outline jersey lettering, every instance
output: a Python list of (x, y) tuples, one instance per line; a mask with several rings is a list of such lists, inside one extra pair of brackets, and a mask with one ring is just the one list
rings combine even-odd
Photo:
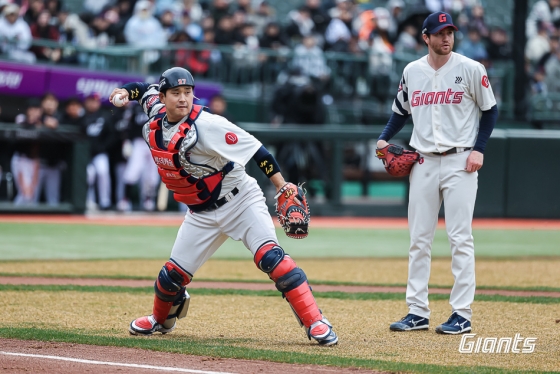
[(411, 105), (413, 107), (424, 105), (441, 104), (461, 104), (464, 92), (460, 91), (454, 91), (451, 89), (447, 89), (447, 91), (437, 91), (423, 92), (419, 90), (413, 92), (412, 96)]

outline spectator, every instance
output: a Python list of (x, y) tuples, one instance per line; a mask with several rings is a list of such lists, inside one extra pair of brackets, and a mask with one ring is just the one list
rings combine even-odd
[(560, 93), (560, 48), (557, 48), (547, 61), (544, 66), (544, 76), (545, 74), (544, 83), (548, 93)]
[(305, 6), (314, 25), (315, 32), (323, 36), (329, 24), (331, 19), (327, 11), (324, 10), (321, 6), (321, 0), (305, 0)]
[[(322, 93), (315, 83), (298, 68), (291, 68), (284, 82), (280, 81), (273, 95), (271, 109), (274, 116), (273, 121), (275, 125), (284, 124), (324, 124), (326, 120), (326, 108), (322, 100)], [(326, 164), (320, 142), (290, 141), (278, 145), (277, 159), (282, 169), (290, 179), (302, 183), (317, 178), (327, 181), (325, 168), (318, 166)], [(308, 184), (309, 191), (312, 197), (317, 192)]]
[[(204, 14), (201, 6), (197, 0), (183, 0), (181, 3), (181, 11), (178, 13), (181, 14), (188, 11), (191, 21), (197, 23), (201, 23), (204, 17)], [(208, 18), (213, 21), (213, 17), (206, 17)], [(200, 25), (204, 28), (206, 26)], [(215, 24), (212, 24), (212, 28), (213, 26)]]
[(352, 25), (352, 14), (347, 9), (338, 13), (338, 15), (332, 18), (325, 32), (325, 38), (327, 49), (343, 52), (347, 49), (348, 43), (352, 36), (351, 23)]
[(38, 17), (41, 12), (45, 9), (45, 5), (43, 0), (30, 0), (29, 3), (28, 7), (24, 14), (23, 18), (27, 24), (32, 25), (30, 24), (36, 23)]
[[(60, 194), (62, 175), (62, 171), (66, 168), (65, 157), (65, 149), (61, 144), (54, 142), (45, 142), (40, 145), (39, 190), (44, 192), (45, 198), (48, 205), (55, 206), (60, 203)], [(58, 112), (59, 100), (51, 93), (46, 93), (41, 99), (41, 103), (43, 128), (50, 131), (54, 131), (58, 130), (59, 120), (60, 115)]]
[[(539, 28), (541, 27), (550, 32), (554, 27), (554, 23), (560, 19), (560, 0), (540, 0), (535, 2), (527, 18), (526, 25), (526, 35), (528, 40), (536, 36), (539, 32)], [(540, 22), (543, 26), (538, 26)]]
[(325, 82), (329, 80), (331, 72), (330, 68), (327, 66), (325, 57), (323, 52), (316, 44), (315, 37), (308, 35), (303, 38), (303, 42), (294, 48), (294, 56), (292, 62), (292, 66), (301, 70), (302, 74), (308, 76), (317, 81)]
[(547, 53), (550, 52), (550, 45), (547, 28), (544, 22), (537, 22), (537, 27), (538, 31), (537, 34), (530, 38), (527, 42), (525, 49), (525, 56), (531, 64), (531, 66), (535, 66), (538, 61)]
[(481, 39), (481, 35), (477, 28), (472, 27), (468, 29), (467, 39), (461, 42), (461, 43), (456, 52), (476, 61), (480, 62), (488, 59), (488, 54), (486, 48), (483, 43)]
[(111, 3), (111, 0), (84, 0), (83, 5), (84, 9), (94, 15), (96, 15), (100, 14), (105, 7)]
[(273, 50), (277, 52), (277, 54), (272, 56), (267, 55), (263, 64), (263, 80), (266, 82), (272, 83), (276, 81), (278, 74), (287, 66), (287, 55), (289, 52), (288, 46), (289, 42), (285, 35), (282, 31), (279, 24), (275, 22), (270, 22), (265, 28), (263, 35), (260, 37), (259, 42), (260, 47)]
[(403, 53), (417, 53), (422, 49), (422, 45), (419, 44), (416, 36), (418, 32), (417, 28), (412, 24), (407, 24), (404, 28), (400, 34), (395, 44), (395, 51)]
[(289, 21), (286, 27), (286, 32), (288, 36), (292, 39), (292, 43), (300, 43), (304, 37), (312, 35), (315, 31), (315, 25), (310, 15), (309, 9), (305, 7), (301, 7), (296, 10), (293, 10), (288, 13)]
[(508, 39), (508, 34), (503, 28), (499, 27), (495, 27), (491, 29), (487, 45), (487, 49), (489, 57), (491, 61), (507, 61), (511, 59), (512, 53), (511, 46)]
[(265, 29), (267, 25), (271, 23), (276, 21), (276, 18), (274, 10), (270, 5), (268, 1), (261, 1), (254, 13), (248, 14), (247, 17), (247, 21), (255, 25), (257, 35), (263, 35)]
[(484, 19), (484, 8), (480, 5), (474, 5), (471, 9), (471, 15), (469, 18), (469, 27), (477, 29), (481, 37), (484, 39), (488, 38), (489, 34), (489, 29)]
[(84, 110), (81, 102), (77, 97), (72, 97), (67, 100), (64, 113), (60, 122), (65, 125), (70, 125), (75, 126), (81, 129), (82, 125), (82, 119), (84, 114)]
[(59, 104), (59, 100), (54, 94), (50, 93), (45, 93), (41, 99), (41, 106), (43, 113), (42, 121), (46, 128), (54, 129), (58, 128), (59, 121), (61, 116), (58, 110)]
[[(49, 10), (45, 9), (38, 15), (36, 23), (33, 23), (30, 28), (32, 35), (34, 39), (45, 39), (57, 42), (59, 41), (60, 35), (58, 28), (51, 24), (51, 14)], [(62, 53), (60, 48), (53, 48), (36, 46), (31, 48), (38, 60), (46, 61), (57, 62), (61, 59)]]
[(176, 33), (179, 29), (175, 21), (175, 16), (172, 10), (170, 9), (166, 9), (160, 14), (159, 18), (160, 22), (168, 40), (170, 39), (172, 35)]
[[(141, 0), (136, 3), (134, 10), (134, 14), (128, 21), (125, 26), (124, 33), (127, 43), (135, 47), (148, 48), (156, 46), (161, 48), (167, 44), (167, 39), (165, 31), (159, 22), (152, 14), (152, 6), (149, 0)], [(144, 52), (143, 61), (149, 65), (155, 62), (159, 59), (159, 52), (152, 50), (148, 50)]]
[(4, 7), (2, 14), (3, 16), (0, 20), (0, 42), (2, 53), (7, 54), (10, 59), (30, 63), (34, 63), (36, 59), (34, 54), (28, 51), (31, 45), (32, 37), (30, 27), (23, 19), (19, 17), (19, 13), (20, 9), (18, 5), (14, 4), (9, 4)]
[(217, 28), (215, 36), (215, 40), (216, 44), (221, 45), (232, 45), (234, 42), (234, 27), (233, 18), (229, 15), (225, 15), (221, 17), (217, 24)]
[(403, 0), (388, 0), (387, 6), (390, 15), (388, 31), (389, 39), (392, 43), (396, 42), (400, 35), (399, 32), (399, 28), (400, 24), (404, 21), (404, 11), (405, 4)]
[(182, 15), (181, 21), (181, 25), (180, 29), (188, 34), (190, 39), (193, 41), (198, 42), (202, 41), (203, 37), (203, 31), (200, 25), (192, 21), (189, 14), (186, 10)]
[(370, 34), (369, 46), (368, 50), (369, 54), (369, 71), (372, 78), (371, 85), (371, 94), (382, 102), (389, 94), (390, 80), (390, 76), (392, 69), (392, 55), (394, 51), (394, 47), (390, 42), (388, 32), (390, 14), (386, 8), (378, 7), (374, 9), (376, 30)]
[(147, 146), (142, 134), (143, 125), (147, 122), (148, 118), (141, 106), (135, 102), (130, 102), (127, 106), (125, 116), (129, 118), (128, 129), (128, 136), (131, 146), (127, 163), (124, 172), (123, 177), (125, 185), (125, 193), (124, 198), (117, 203), (117, 210), (125, 212), (132, 210), (132, 198), (134, 186), (140, 183), (140, 200), (142, 209), (146, 211), (152, 211), (156, 209), (155, 200), (160, 179), (157, 168), (153, 161), (149, 148)]
[[(101, 98), (97, 93), (93, 93), (85, 98), (84, 103), (85, 112), (82, 122), (82, 130), (89, 140), (90, 148), (90, 161), (87, 167), (87, 180), (88, 184), (87, 201), (86, 207), (91, 210), (96, 210), (98, 206), (102, 210), (110, 209), (111, 201), (111, 183), (108, 150), (114, 140), (113, 125), (108, 117), (100, 112), (101, 104)], [(97, 191), (98, 199), (95, 198), (95, 183), (97, 180)]]
[(227, 0), (213, 0), (211, 5), (210, 8), (210, 14), (211, 16), (214, 20), (215, 24), (219, 24), (221, 20), (223, 17), (230, 16), (230, 10), (229, 1)]
[(236, 123), (234, 118), (227, 110), (227, 102), (223, 96), (218, 94), (212, 97), (210, 101), (208, 106), (211, 113), (219, 115), (225, 118), (232, 123)]
[[(19, 205), (32, 205), (37, 204), (39, 197), (39, 164), (40, 166), (39, 156), (40, 144), (36, 141), (24, 141), (16, 143), (14, 149), (14, 153), (11, 160), (11, 168), (17, 190), (17, 194), (14, 200), (14, 204)], [(30, 99), (25, 114), (21, 114), (16, 117), (16, 123), (19, 128), (31, 130), (40, 129), (42, 126), (41, 118), (42, 114), (40, 103), (37, 99)]]
[(341, 13), (346, 12), (351, 12), (352, 14), (353, 4), (351, 0), (336, 0), (336, 6), (330, 9), (329, 9), (328, 13), (330, 18), (333, 19), (331, 18), (339, 17)]

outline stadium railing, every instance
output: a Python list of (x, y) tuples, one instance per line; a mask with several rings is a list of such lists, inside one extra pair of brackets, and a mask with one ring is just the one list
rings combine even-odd
[[(253, 50), (243, 47), (186, 43), (182, 44), (169, 44), (161, 48), (143, 49), (127, 45), (116, 45), (94, 50), (80, 47), (70, 43), (62, 44), (48, 40), (35, 39), (33, 45), (62, 49), (65, 61), (74, 60), (74, 65), (96, 70), (132, 72), (157, 78), (162, 71), (170, 66), (182, 65), (191, 70), (196, 78), (216, 82), (229, 87), (244, 88), (259, 86), (262, 92), (276, 85), (278, 75), (291, 67), (294, 54), (293, 50), (288, 48), (279, 50), (261, 49)], [(338, 99), (370, 99), (380, 104), (376, 109), (382, 117), (390, 112), (390, 105), (385, 105), (393, 100), (404, 66), (420, 56), (415, 54), (395, 53), (391, 56), (389, 66), (385, 72), (377, 64), (382, 56), (370, 53), (364, 53), (359, 55), (339, 52), (324, 52), (325, 63), (331, 70), (330, 80), (324, 87), (327, 93)], [(498, 104), (503, 118), (509, 118), (513, 104), (512, 89), (514, 77), (513, 63), (499, 63), (489, 69), (488, 73), (498, 100)], [(202, 54), (207, 54), (201, 58), (209, 63), (202, 71), (188, 65), (188, 58), (198, 58)]]

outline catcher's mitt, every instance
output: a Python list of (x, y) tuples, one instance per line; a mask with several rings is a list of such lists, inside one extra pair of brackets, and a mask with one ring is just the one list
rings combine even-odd
[(288, 182), (279, 190), (275, 197), (276, 201), (276, 213), (280, 224), (283, 228), (287, 236), (296, 239), (302, 239), (308, 236), (308, 226), (310, 219), (310, 213), (305, 194), (301, 186), (296, 186), (295, 184)]
[(409, 175), (413, 166), (420, 158), (419, 152), (404, 150), (401, 146), (390, 144), (382, 149), (376, 149), (376, 155), (384, 164), (385, 168), (389, 174), (398, 177), (406, 176)]

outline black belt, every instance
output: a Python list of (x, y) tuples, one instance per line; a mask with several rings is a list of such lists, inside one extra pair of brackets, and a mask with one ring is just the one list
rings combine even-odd
[(207, 208), (205, 211), (212, 211), (217, 209), (224, 205), (228, 202), (236, 195), (240, 192), (236, 186), (232, 191), (225, 195)]
[[(453, 154), (457, 153), (457, 148), (455, 147), (452, 148), (444, 152), (438, 153), (440, 152), (432, 152), (431, 154), (440, 156), (444, 156)], [(461, 152), (467, 151), (472, 149), (472, 147), (467, 147), (469, 148), (463, 148), (463, 151)]]

